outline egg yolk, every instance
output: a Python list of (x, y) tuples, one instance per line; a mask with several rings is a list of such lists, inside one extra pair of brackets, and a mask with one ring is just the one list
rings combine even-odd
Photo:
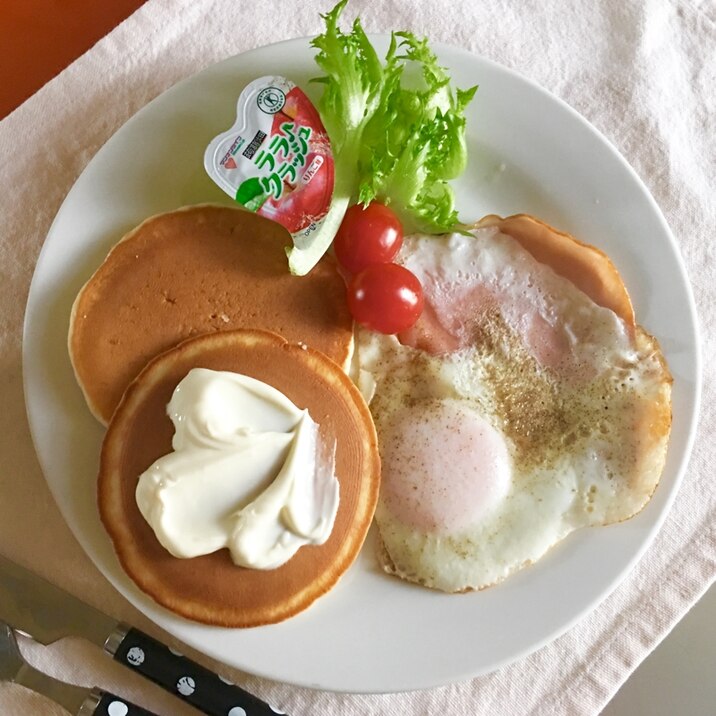
[(402, 408), (394, 414), (383, 432), (382, 481), (384, 505), (398, 520), (419, 530), (440, 533), (455, 533), (474, 524), (501, 501), (509, 489), (511, 477), (510, 457), (503, 437), (466, 401), (449, 399), (424, 401)]

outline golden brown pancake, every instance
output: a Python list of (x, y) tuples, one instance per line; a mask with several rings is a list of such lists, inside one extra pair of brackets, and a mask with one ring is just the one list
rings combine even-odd
[[(358, 554), (372, 519), (378, 495), (380, 468), (375, 429), (365, 401), (341, 368), (316, 350), (289, 343), (271, 332), (241, 330), (209, 334), (189, 340), (151, 361), (128, 388), (113, 417), (103, 444), (98, 484), (98, 502), (101, 517), (127, 574), (161, 605), (191, 620), (229, 627), (248, 627), (277, 622), (300, 612), (333, 587)], [(226, 549), (205, 556), (188, 559), (175, 558), (161, 546), (136, 505), (135, 490), (140, 474), (161, 456), (170, 452), (173, 426), (165, 410), (176, 385), (194, 367), (233, 371), (264, 381), (282, 392), (300, 408), (307, 408), (323, 434), (336, 439), (336, 474), (340, 487), (340, 502), (333, 530), (325, 545), (303, 547), (285, 565), (273, 570), (255, 570), (234, 566)]]
[(273, 331), (292, 341), (304, 343), (319, 350), (343, 367), (348, 365), (352, 348), (352, 319), (347, 308), (344, 283), (332, 258), (325, 257), (306, 277), (292, 276), (286, 269), (285, 247), (290, 244), (290, 236), (282, 226), (242, 209), (200, 205), (151, 217), (130, 232), (115, 246), (78, 295), (73, 307), (69, 336), (69, 352), (78, 381), (92, 413), (106, 425), (127, 386), (150, 359), (194, 335), (240, 328), (255, 328)]

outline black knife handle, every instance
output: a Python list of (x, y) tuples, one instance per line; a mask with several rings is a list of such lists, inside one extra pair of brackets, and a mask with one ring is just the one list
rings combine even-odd
[(166, 645), (130, 626), (112, 655), (115, 660), (138, 672), (143, 676), (209, 716), (273, 716), (278, 713), (262, 700), (237, 686), (224, 681), (211, 671), (187, 658), (172, 651)]
[(94, 689), (90, 694), (78, 712), (78, 716), (157, 716), (156, 714), (133, 704), (125, 699), (114, 695), (109, 692), (102, 691), (98, 689)]

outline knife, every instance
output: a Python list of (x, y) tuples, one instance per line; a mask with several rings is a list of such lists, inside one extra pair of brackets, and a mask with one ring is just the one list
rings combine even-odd
[(62, 706), (76, 716), (157, 716), (154, 713), (134, 705), (122, 698), (96, 688), (89, 689), (65, 683), (51, 677), (35, 669), (25, 662), (19, 650), (13, 630), (5, 623), (0, 620), (0, 681), (7, 681), (24, 686), (51, 699)]
[(15, 629), (46, 645), (66, 636), (80, 636), (98, 645), (116, 661), (133, 670), (209, 716), (224, 716), (238, 714), (245, 716), (270, 716), (280, 713), (255, 696), (239, 687), (225, 682), (210, 670), (172, 651), (162, 643), (131, 626), (120, 622), (0, 555), (0, 618)]

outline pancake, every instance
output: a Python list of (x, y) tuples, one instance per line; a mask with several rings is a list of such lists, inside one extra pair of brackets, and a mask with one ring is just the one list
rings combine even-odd
[(242, 209), (200, 205), (151, 217), (130, 232), (116, 245), (77, 296), (72, 311), (69, 335), (69, 351), (74, 370), (90, 410), (103, 424), (107, 424), (127, 385), (150, 359), (191, 336), (246, 327), (274, 331), (291, 341), (301, 342), (320, 350), (341, 366), (348, 366), (352, 349), (352, 320), (346, 304), (344, 283), (332, 258), (325, 257), (306, 277), (292, 276), (286, 269), (285, 247), (291, 244), (289, 235), (282, 226)]
[[(102, 446), (98, 486), (98, 502), (101, 519), (110, 535), (123, 568), (141, 589), (163, 606), (187, 618), (204, 623), (229, 627), (248, 627), (278, 622), (298, 613), (331, 589), (356, 558), (371, 522), (378, 495), (380, 469), (375, 428), (364, 400), (341, 368), (318, 351), (285, 341), (278, 335), (264, 331), (240, 330), (209, 334), (186, 341), (150, 362), (129, 386), (112, 419)], [(227, 549), (192, 559), (176, 559), (161, 546), (136, 505), (135, 490), (139, 475), (161, 456), (170, 452), (173, 427), (165, 409), (175, 387), (192, 367), (234, 371), (264, 381), (282, 392), (300, 408), (307, 408), (323, 433), (337, 438), (335, 471), (340, 487), (340, 503), (332, 534), (324, 545), (303, 547), (284, 566), (266, 571), (241, 568), (232, 563)]]

